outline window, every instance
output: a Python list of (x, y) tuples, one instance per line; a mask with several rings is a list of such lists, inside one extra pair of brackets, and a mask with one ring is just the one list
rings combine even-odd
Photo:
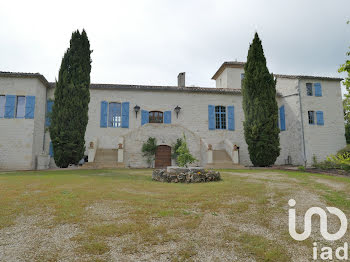
[(306, 83), (306, 86), (307, 96), (313, 96), (312, 83)]
[(119, 103), (114, 102), (110, 102), (109, 105), (109, 111), (108, 126), (111, 127), (120, 127), (121, 125), (121, 104)]
[(149, 123), (163, 123), (163, 112), (157, 111), (150, 111), (149, 114)]
[(313, 111), (308, 111), (308, 116), (309, 124), (315, 124), (315, 112)]
[(216, 129), (226, 129), (226, 108), (223, 106), (215, 106), (215, 115)]
[(5, 114), (5, 102), (6, 100), (5, 95), (0, 95), (0, 118), (3, 118)]
[(241, 87), (243, 87), (243, 81), (245, 77), (245, 75), (243, 72), (241, 75)]
[(25, 96), (17, 96), (16, 111), (16, 118), (24, 118), (25, 116)]

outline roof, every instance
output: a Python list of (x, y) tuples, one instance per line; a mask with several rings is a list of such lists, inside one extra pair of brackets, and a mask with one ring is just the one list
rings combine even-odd
[[(322, 76), (318, 76), (298, 75), (294, 75), (278, 74), (274, 74), (275, 77), (280, 78), (299, 79), (313, 79), (324, 80), (337, 81), (341, 81), (344, 79), (342, 78), (334, 77)], [(245, 64), (245, 62), (229, 61), (223, 63), (213, 76), (212, 79), (215, 80), (216, 80), (221, 73), (227, 68), (243, 68)]]
[[(193, 92), (216, 93), (222, 93), (241, 94), (241, 89), (222, 88), (200, 87), (189, 87), (167, 86), (162, 86), (144, 85), (140, 85), (118, 84), (96, 84), (92, 83), (91, 85), (90, 83), (90, 89), (103, 89), (132, 90), (141, 90), (158, 91), (162, 91), (185, 92)], [(51, 82), (50, 85), (51, 87), (55, 87), (56, 84)]]
[(323, 80), (338, 81), (342, 81), (343, 79), (344, 78), (333, 77), (321, 76), (317, 76), (299, 75), (291, 75), (279, 74), (275, 74), (273, 75), (277, 78), (281, 78), (298, 79), (314, 79)]
[(245, 62), (229, 61), (225, 62), (224, 62), (216, 72), (211, 79), (216, 80), (217, 78), (227, 67), (232, 68), (244, 68)]
[(10, 72), (0, 71), (0, 76), (3, 77), (8, 77), (25, 78), (36, 78), (43, 83), (46, 87), (50, 87), (50, 84), (44, 76), (39, 73), (34, 73), (16, 72)]

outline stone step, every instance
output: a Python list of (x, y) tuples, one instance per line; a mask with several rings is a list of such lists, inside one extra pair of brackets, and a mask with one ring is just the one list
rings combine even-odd
[(88, 162), (78, 168), (85, 169), (108, 169), (121, 168), (125, 168), (125, 167), (124, 163), (112, 162)]
[(118, 150), (116, 149), (97, 149), (95, 157), (94, 162), (98, 163), (111, 162), (117, 162), (118, 160)]
[(204, 167), (206, 168), (209, 169), (245, 169), (245, 167), (241, 165), (237, 164), (233, 164), (232, 162), (230, 163), (218, 163), (208, 164)]
[(225, 150), (213, 150), (213, 162), (216, 163), (221, 163), (232, 162), (232, 160), (230, 156), (229, 156)]

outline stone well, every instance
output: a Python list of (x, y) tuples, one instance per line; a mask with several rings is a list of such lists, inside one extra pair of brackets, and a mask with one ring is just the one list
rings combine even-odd
[(197, 183), (204, 182), (217, 181), (221, 180), (220, 172), (212, 170), (206, 170), (201, 167), (191, 167), (187, 168), (174, 166), (170, 166), (165, 169), (155, 169), (152, 174), (152, 180), (163, 182), (184, 183)]

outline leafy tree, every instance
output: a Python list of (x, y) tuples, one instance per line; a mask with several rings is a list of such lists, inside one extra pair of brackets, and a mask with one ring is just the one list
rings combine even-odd
[(142, 149), (143, 156), (147, 158), (147, 163), (151, 166), (153, 160), (154, 160), (157, 148), (157, 145), (156, 138), (152, 137), (149, 137), (147, 141), (143, 144)]
[(172, 158), (176, 160), (177, 161), (178, 156), (177, 149), (181, 146), (182, 142), (182, 138), (178, 138), (172, 148), (173, 148)]
[(189, 163), (190, 164), (198, 160), (192, 156), (189, 151), (187, 144), (185, 134), (184, 136), (179, 147), (176, 151), (178, 155), (177, 160), (178, 164), (182, 167), (187, 167)]
[(54, 157), (56, 165), (60, 167), (66, 167), (70, 164), (77, 164), (84, 154), (85, 150), (85, 133), (88, 120), (88, 106), (90, 99), (90, 94), (89, 89), (90, 83), (91, 61), (90, 54), (92, 53), (87, 35), (84, 29), (81, 34), (78, 30), (73, 32), (70, 42), (70, 46), (65, 53), (62, 59), (58, 80), (56, 83), (54, 104), (52, 110), (50, 130), (50, 135), (53, 145)]
[[(345, 130), (346, 142), (350, 144), (350, 61), (348, 58), (345, 63), (343, 65), (342, 64), (338, 70), (340, 73), (345, 72), (348, 74), (343, 83), (345, 85), (347, 93), (346, 92), (345, 97), (343, 101), (344, 114), (345, 124)], [(349, 57), (350, 57), (350, 51), (345, 54)], [(348, 23), (349, 25), (349, 20)]]
[(248, 52), (247, 62), (244, 67), (245, 73), (242, 90), (243, 98), (243, 108), (245, 117), (244, 126), (244, 133), (248, 148), (250, 159), (254, 166), (268, 166), (273, 165), (280, 153), (279, 134), (280, 131), (277, 125), (278, 121), (278, 106), (276, 100), (276, 82), (273, 75), (269, 73), (267, 66), (261, 41), (256, 33)]

